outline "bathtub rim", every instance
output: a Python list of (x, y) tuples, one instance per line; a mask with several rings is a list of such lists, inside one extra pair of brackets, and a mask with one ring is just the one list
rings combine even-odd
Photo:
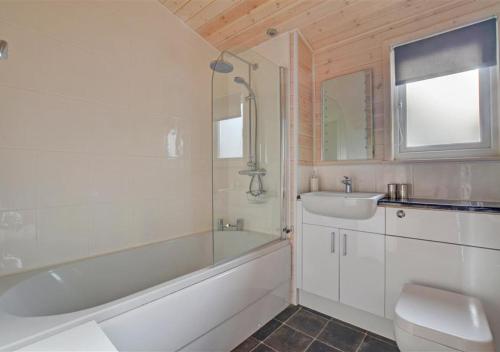
[[(21, 318), (34, 318), (41, 317), (46, 318), (51, 317), (62, 316), (81, 312), (104, 306), (109, 303), (116, 302), (126, 297), (132, 297), (137, 294), (147, 291), (155, 287), (164, 285), (167, 282), (172, 282), (177, 279), (204, 269), (210, 269), (226, 262), (231, 261), (261, 248), (280, 239), (272, 234), (258, 232), (249, 230), (243, 231), (215, 231), (201, 232), (137, 246), (107, 253), (104, 253), (63, 263), (60, 263), (32, 270), (17, 273), (0, 277), (0, 312), (13, 316)], [(152, 247), (171, 244), (177, 241), (181, 241), (201, 236), (212, 236), (212, 262), (207, 262), (205, 266), (201, 266), (197, 269), (180, 275), (169, 280), (160, 282), (131, 293), (106, 302), (64, 313), (28, 315), (18, 314), (9, 309), (3, 300), (4, 295), (15, 289), (18, 285), (54, 270), (56, 274), (59, 269), (69, 266), (72, 267), (77, 267), (78, 263), (95, 260), (104, 257), (117, 255), (146, 249)], [(245, 251), (238, 252), (234, 255), (225, 257), (221, 260), (216, 261), (214, 249), (216, 242), (215, 235), (218, 233), (229, 233), (231, 237), (241, 234), (262, 235), (267, 237), (268, 241), (258, 245)], [(2, 283), (3, 280), (12, 282), (6, 284)]]
[(137, 292), (110, 302), (94, 307), (70, 313), (48, 316), (26, 317), (16, 316), (0, 310), (0, 347), (0, 351), (17, 349), (89, 321), (93, 320), (98, 323), (129, 311), (200, 282), (215, 276), (234, 269), (239, 266), (291, 245), (289, 239), (277, 239), (250, 250), (236, 257), (226, 259), (211, 265)]

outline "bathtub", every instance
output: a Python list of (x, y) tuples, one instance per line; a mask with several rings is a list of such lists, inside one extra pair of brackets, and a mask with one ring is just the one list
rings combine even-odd
[(0, 278), (0, 350), (16, 349), (89, 321), (96, 321), (119, 350), (198, 351), (222, 351), (231, 349), (288, 305), (291, 272), (290, 247), (288, 241), (278, 239), (271, 235), (245, 231), (227, 231), (214, 233), (197, 234), (36, 271)]

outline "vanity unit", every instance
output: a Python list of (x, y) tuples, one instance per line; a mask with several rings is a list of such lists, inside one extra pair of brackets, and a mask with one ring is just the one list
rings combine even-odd
[(297, 210), (296, 280), (298, 289), (299, 303), (390, 338), (394, 338), (392, 321), (397, 301), (405, 284), (410, 283), (420, 284), (474, 296), (482, 301), (493, 333), (500, 341), (500, 209), (496, 204), (426, 201), (415, 201), (395, 202), (380, 200), (372, 217), (365, 219), (352, 219), (316, 214), (307, 210), (299, 200)]

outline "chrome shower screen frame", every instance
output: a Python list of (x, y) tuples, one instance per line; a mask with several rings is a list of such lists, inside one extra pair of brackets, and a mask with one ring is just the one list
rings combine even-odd
[[(237, 236), (245, 236), (245, 233), (258, 233), (275, 236), (269, 242), (257, 244), (253, 249), (274, 241), (287, 239), (291, 230), (290, 222), (288, 187), (289, 183), (287, 97), (288, 92), (287, 77), (287, 69), (279, 66), (257, 53), (249, 51), (239, 56), (225, 50), (209, 65), (212, 69), (212, 102), (211, 106), (212, 118), (212, 159), (211, 168), (213, 177), (212, 182), (212, 229), (214, 248), (214, 261), (218, 262), (220, 247), (231, 246), (227, 239), (228, 232), (235, 228), (235, 220), (244, 219), (244, 231), (234, 234), (233, 240), (240, 241)], [(242, 183), (233, 188), (236, 179), (233, 174), (239, 165), (247, 162), (248, 150), (241, 159), (225, 160), (217, 156), (218, 140), (218, 120), (224, 120), (224, 111), (235, 111), (230, 107), (235, 103), (233, 98), (229, 99), (232, 95), (238, 94), (233, 85), (240, 77), (247, 82), (250, 89), (243, 89), (242, 94), (250, 94), (243, 101), (250, 102), (245, 108), (245, 115), (252, 119), (253, 107), (249, 97), (255, 96), (260, 103), (258, 107), (260, 122), (264, 123), (259, 131), (259, 146), (259, 154), (262, 158), (263, 168), (267, 166), (271, 167), (271, 178), (267, 181), (266, 189), (270, 189), (270, 194), (261, 201), (249, 199), (248, 211), (240, 188)], [(219, 60), (231, 68), (230, 72), (221, 72), (214, 70)], [(259, 223), (260, 212), (266, 214)], [(242, 142), (247, 146), (246, 140)]]

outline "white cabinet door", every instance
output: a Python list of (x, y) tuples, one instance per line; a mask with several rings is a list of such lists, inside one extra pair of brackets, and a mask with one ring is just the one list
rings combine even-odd
[(338, 301), (339, 295), (339, 229), (314, 225), (303, 224), (302, 245), (302, 288), (306, 291), (333, 300)]
[(354, 307), (384, 317), (385, 264), (385, 235), (347, 230), (341, 230), (341, 246), (340, 273), (340, 302)]
[(464, 248), (461, 246), (413, 239), (387, 236), (386, 241), (387, 264), (386, 271), (386, 317), (393, 319), (396, 304), (404, 284), (411, 282), (447, 290), (458, 291), (462, 291), (462, 276), (467, 267), (464, 261), (463, 252)]

